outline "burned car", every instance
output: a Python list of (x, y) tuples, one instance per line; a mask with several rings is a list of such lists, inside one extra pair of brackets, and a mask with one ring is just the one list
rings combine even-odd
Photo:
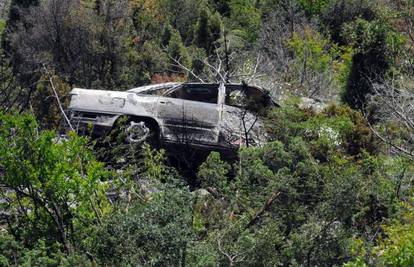
[(183, 143), (196, 146), (230, 148), (242, 145), (257, 145), (267, 141), (262, 120), (260, 118), (263, 110), (276, 104), (265, 90), (253, 86), (234, 84), (164, 83), (135, 88), (124, 92), (83, 89), (74, 88), (71, 92), (71, 99), (69, 107), (72, 123), (78, 130), (87, 124), (92, 128), (92, 132), (97, 135), (104, 134), (117, 125), (117, 120), (127, 117), (126, 138), (128, 142), (144, 142), (150, 139), (166, 143)]

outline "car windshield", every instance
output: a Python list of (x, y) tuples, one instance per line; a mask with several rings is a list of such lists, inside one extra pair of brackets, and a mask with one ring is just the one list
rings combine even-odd
[(151, 95), (155, 95), (159, 96), (163, 94), (167, 91), (179, 85), (178, 83), (164, 83), (162, 84), (155, 84), (143, 86), (135, 88), (128, 90), (128, 92), (137, 93), (135, 94)]
[(157, 96), (161, 96), (167, 91), (171, 89), (171, 87), (166, 87), (162, 88), (159, 88), (145, 91), (139, 92), (138, 93), (138, 94), (151, 95)]

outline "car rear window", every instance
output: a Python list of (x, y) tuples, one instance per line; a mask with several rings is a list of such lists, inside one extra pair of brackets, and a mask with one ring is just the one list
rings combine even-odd
[(256, 88), (245, 85), (226, 85), (226, 93), (225, 104), (231, 106), (243, 108), (246, 108), (250, 110), (256, 111), (262, 108), (269, 106), (271, 102), (269, 96), (265, 93)]

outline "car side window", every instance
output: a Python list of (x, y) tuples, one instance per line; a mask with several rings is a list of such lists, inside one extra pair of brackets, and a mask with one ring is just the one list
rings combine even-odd
[(194, 101), (208, 103), (217, 104), (218, 98), (218, 85), (182, 85), (182, 86), (172, 91), (163, 96), (167, 97), (176, 98)]

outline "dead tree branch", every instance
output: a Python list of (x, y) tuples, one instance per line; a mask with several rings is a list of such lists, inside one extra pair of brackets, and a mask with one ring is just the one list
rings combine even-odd
[(69, 126), (72, 131), (74, 130), (74, 129), (69, 119), (66, 114), (60, 101), (60, 99), (53, 82), (53, 78), (48, 71), (46, 67), (47, 66), (44, 66), (44, 70), (46, 75), (47, 75), (52, 88), (54, 94), (58, 104), (60, 110), (65, 119)]
[(175, 63), (175, 67), (181, 68), (182, 69), (189, 73), (202, 83), (205, 83), (205, 81), (200, 77), (196, 74), (195, 74), (193, 70), (188, 68), (184, 65), (181, 63), (179, 59), (178, 60), (173, 57), (170, 55), (168, 55), (173, 62)]
[(264, 204), (263, 206), (249, 222), (246, 226), (245, 229), (247, 229), (257, 223), (257, 222), (268, 209), (269, 211), (269, 209), (273, 203), (277, 200), (281, 193), (279, 192), (274, 192), (270, 197)]
[[(369, 117), (370, 114), (365, 113), (370, 131), (383, 142), (393, 148), (399, 153), (409, 157), (409, 158), (414, 160), (414, 106), (414, 91), (406, 86), (407, 83), (402, 79), (397, 81), (385, 82), (378, 84), (372, 83), (373, 92), (370, 103), (375, 109), (375, 116), (382, 122), (381, 126), (385, 129), (381, 131), (370, 122)], [(398, 125), (397, 132), (389, 130), (389, 124)], [(397, 137), (394, 135), (401, 133), (403, 134)]]

